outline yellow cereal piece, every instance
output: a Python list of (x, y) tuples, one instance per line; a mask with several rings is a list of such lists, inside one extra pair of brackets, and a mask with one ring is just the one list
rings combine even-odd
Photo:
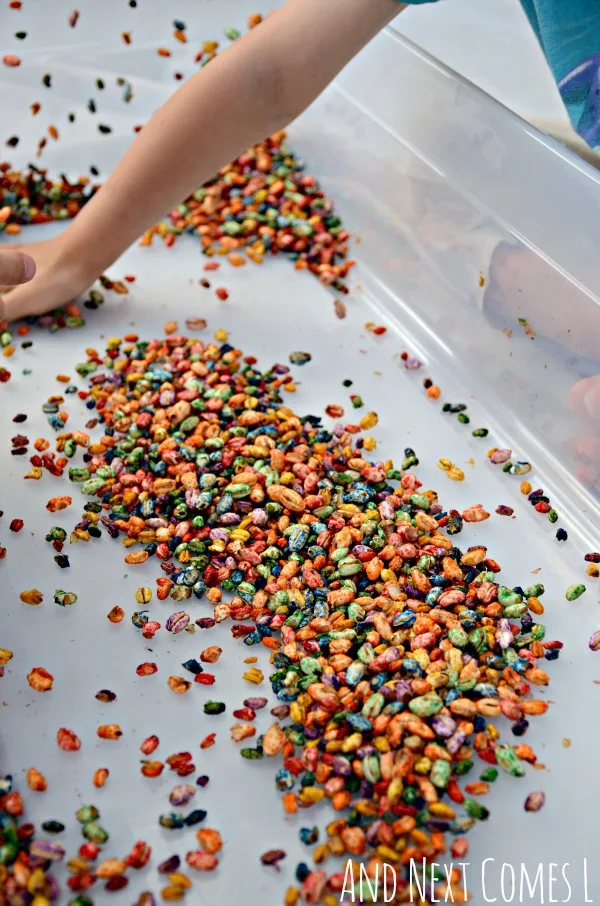
[(13, 652), (6, 648), (0, 648), (0, 666), (4, 666), (11, 660), (13, 656)]
[(378, 424), (379, 419), (377, 413), (370, 411), (360, 420), (359, 425), (362, 430), (366, 430), (370, 429), (374, 427)]

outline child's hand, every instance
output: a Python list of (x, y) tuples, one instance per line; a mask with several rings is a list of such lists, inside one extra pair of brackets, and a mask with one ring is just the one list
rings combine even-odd
[(581, 419), (583, 434), (575, 443), (575, 453), (581, 464), (578, 469), (578, 477), (585, 482), (593, 486), (600, 491), (600, 375), (586, 378), (578, 382), (573, 388), (570, 395), (570, 405), (576, 415)]
[[(8, 287), (3, 291), (7, 294), (4, 302), (4, 310), (3, 319), (11, 321), (31, 315), (39, 315), (70, 303), (90, 287), (97, 275), (86, 274), (80, 262), (66, 261), (60, 236), (53, 239), (30, 245), (12, 249), (10, 253), (16, 260), (32, 261), (35, 277), (31, 279), (33, 275), (27, 276), (28, 284), (14, 289)], [(2, 269), (2, 259), (0, 256), (0, 285), (4, 283), (9, 284), (24, 283), (25, 280), (9, 280)], [(30, 255), (35, 257), (35, 263)]]
[[(20, 249), (10, 248), (0, 250), (0, 287), (10, 287), (25, 283), (31, 280), (34, 276), (36, 272), (36, 263), (33, 258), (28, 255), (23, 253)], [(4, 303), (0, 295), (0, 319), (4, 320)]]
[(569, 398), (569, 406), (581, 423), (581, 434), (574, 442), (574, 452), (581, 464), (578, 469), (578, 478), (600, 491), (600, 312), (594, 300), (585, 297), (578, 287), (555, 270), (543, 259), (524, 246), (513, 247), (503, 243), (497, 247), (493, 258), (485, 301), (486, 310), (494, 311), (511, 319), (525, 318), (538, 335), (547, 337), (573, 351), (579, 356), (598, 360), (598, 372), (577, 382), (572, 388)]

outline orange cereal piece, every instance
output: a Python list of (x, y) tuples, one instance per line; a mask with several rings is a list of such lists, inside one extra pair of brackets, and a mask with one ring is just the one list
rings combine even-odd
[(210, 828), (203, 828), (196, 832), (196, 838), (202, 850), (207, 853), (214, 854), (222, 849), (222, 837), (218, 831)]
[(52, 513), (63, 510), (69, 507), (72, 503), (72, 498), (68, 496), (59, 496), (50, 499), (46, 505), (47, 510)]
[(140, 550), (142, 551), (136, 551), (126, 555), (123, 561), (130, 565), (138, 565), (144, 563), (149, 557), (148, 551)]
[(111, 740), (118, 740), (122, 735), (122, 730), (118, 724), (108, 724), (106, 725), (102, 725), (97, 728), (97, 734), (99, 738)]
[(72, 730), (65, 728), (60, 728), (57, 732), (56, 740), (58, 747), (65, 751), (78, 751), (81, 747), (81, 742), (79, 738)]
[(102, 768), (95, 771), (93, 777), (93, 783), (95, 787), (100, 788), (104, 786), (109, 775), (109, 770), (106, 768)]
[(282, 797), (282, 803), (284, 810), (287, 814), (294, 814), (297, 812), (298, 808), (296, 797), (293, 792), (286, 792)]
[(27, 770), (26, 777), (26, 782), (29, 789), (33, 791), (44, 792), (47, 788), (47, 781), (43, 774), (35, 768), (32, 767)]
[(34, 667), (27, 676), (28, 683), (34, 690), (41, 693), (49, 691), (52, 689), (54, 678), (44, 667)]

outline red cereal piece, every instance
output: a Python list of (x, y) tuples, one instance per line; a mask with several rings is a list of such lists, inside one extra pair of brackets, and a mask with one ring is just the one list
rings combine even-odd
[(143, 754), (147, 755), (151, 754), (155, 751), (159, 744), (159, 738), (155, 735), (151, 735), (144, 740), (140, 746), (140, 750)]
[(158, 672), (158, 667), (155, 663), (151, 662), (144, 662), (136, 667), (136, 674), (139, 676), (149, 676), (154, 674)]

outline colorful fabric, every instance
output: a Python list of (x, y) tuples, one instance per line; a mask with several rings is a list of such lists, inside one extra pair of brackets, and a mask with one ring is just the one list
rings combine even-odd
[[(574, 128), (591, 147), (600, 147), (600, 0), (521, 0), (522, 5), (548, 61)], [(437, 0), (401, 0), (410, 4), (433, 2)]]

